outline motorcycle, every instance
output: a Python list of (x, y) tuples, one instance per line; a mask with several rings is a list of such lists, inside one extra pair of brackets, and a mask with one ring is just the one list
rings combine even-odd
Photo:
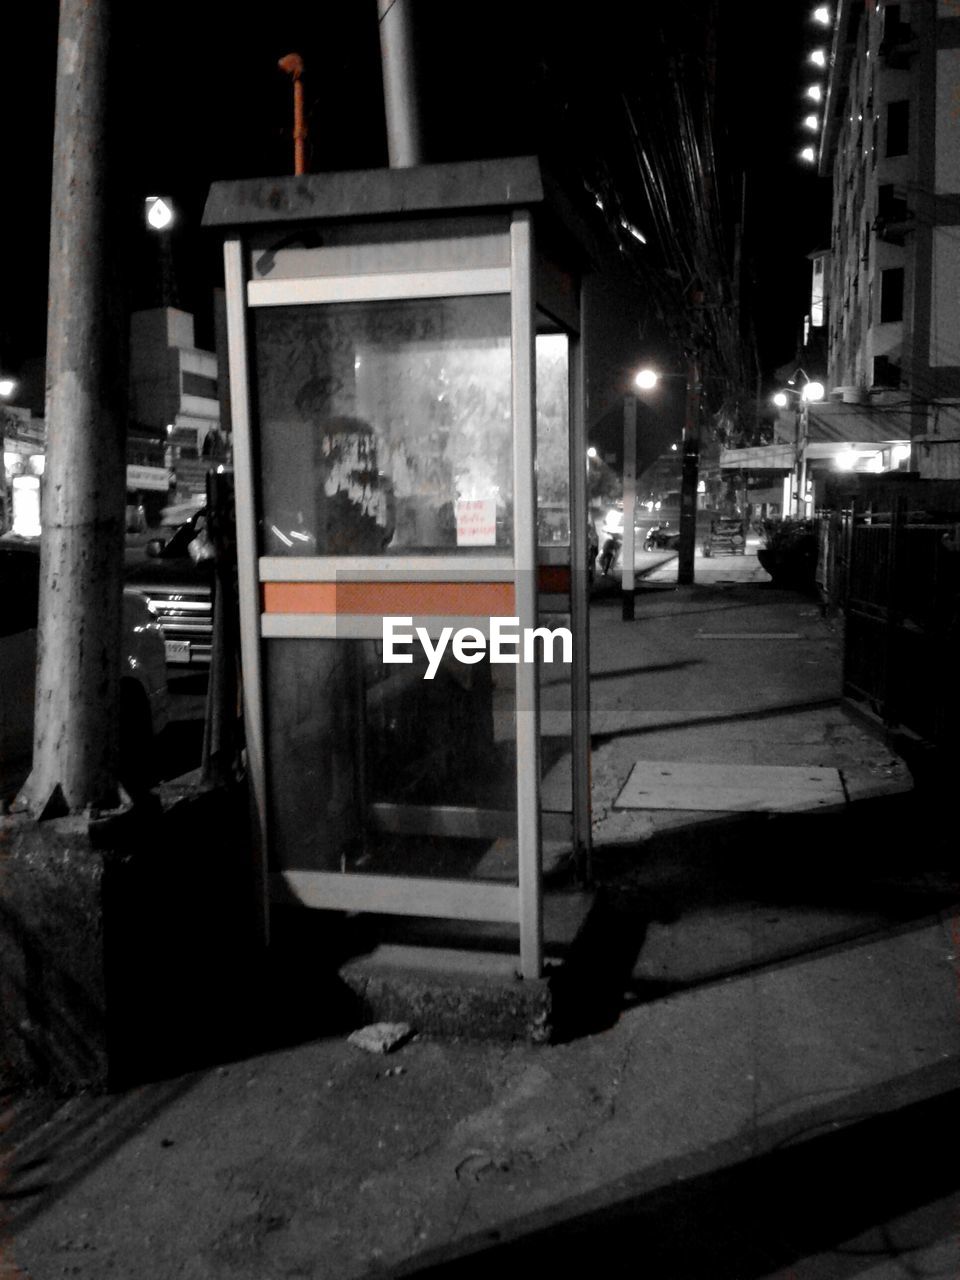
[(670, 529), (669, 522), (663, 522), (651, 527), (647, 532), (644, 539), (643, 546), (644, 551), (671, 549), (676, 548), (679, 538), (679, 532)]

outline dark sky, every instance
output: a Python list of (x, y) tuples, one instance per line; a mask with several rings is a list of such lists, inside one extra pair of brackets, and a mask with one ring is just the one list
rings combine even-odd
[[(118, 35), (124, 178), (132, 193), (169, 192), (183, 213), (172, 245), (183, 305), (198, 312), (199, 337), (209, 343), (209, 293), (220, 253), (215, 239), (197, 229), (207, 188), (212, 179), (290, 171), (290, 84), (275, 66), (279, 56), (296, 49), (306, 60), (305, 88), (310, 118), (310, 167), (316, 171), (386, 164), (375, 0), (228, 4), (220, 0), (168, 0), (160, 5), (117, 3), (127, 25)], [(438, 161), (539, 150), (563, 155), (572, 128), (583, 146), (603, 148), (613, 128), (608, 113), (617, 109), (614, 88), (644, 74), (649, 25), (662, 9), (645, 0), (604, 0), (565, 6), (491, 0), (479, 6), (449, 0), (418, 0), (415, 13), (421, 57), (426, 159)], [(826, 235), (828, 202), (824, 184), (797, 162), (804, 52), (816, 42), (807, 0), (718, 0), (717, 90), (724, 155), (747, 169), (745, 261), (752, 278), (762, 361), (769, 370), (790, 358), (802, 312), (807, 253)], [(2, 240), (9, 255), (0, 300), (0, 365), (12, 366), (43, 350), (57, 3), (53, 0), (32, 0), (7, 15), (4, 53), (5, 163)], [(133, 304), (148, 303), (152, 241), (138, 231)], [(694, 15), (704, 0), (674, 0), (673, 13)], [(690, 41), (702, 40), (702, 32), (690, 27)]]

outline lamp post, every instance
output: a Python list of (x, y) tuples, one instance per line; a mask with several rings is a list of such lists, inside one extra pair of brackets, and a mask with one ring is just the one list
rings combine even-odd
[(799, 519), (806, 516), (807, 450), (809, 440), (809, 405), (824, 399), (825, 389), (820, 382), (811, 379), (799, 368), (790, 382), (795, 382), (798, 375), (806, 379), (800, 391), (790, 385), (776, 393), (772, 398), (774, 405), (779, 408), (785, 408), (789, 402), (788, 396), (795, 396), (794, 469), (795, 488), (792, 493), (794, 513)]
[[(641, 370), (635, 378), (635, 384), (642, 391), (654, 390), (661, 379), (679, 378), (685, 381), (685, 410), (682, 439), (679, 540), (677, 585), (691, 585), (694, 581), (694, 566), (696, 535), (696, 510), (699, 463), (699, 412), (702, 387), (699, 363), (694, 353), (689, 353), (685, 372), (663, 374), (648, 368)], [(626, 566), (626, 497), (625, 493), (625, 524), (624, 563)]]
[(176, 214), (173, 202), (169, 196), (155, 195), (147, 195), (144, 204), (144, 217), (148, 229), (157, 234), (157, 245), (159, 270), (160, 306), (165, 307), (176, 306), (178, 301), (173, 265), (171, 231), (176, 221)]

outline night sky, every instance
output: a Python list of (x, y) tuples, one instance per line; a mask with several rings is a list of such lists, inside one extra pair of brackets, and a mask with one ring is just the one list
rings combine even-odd
[[(119, 5), (125, 26), (117, 28), (124, 181), (137, 198), (153, 191), (174, 196), (182, 215), (172, 243), (180, 305), (197, 313), (199, 342), (211, 345), (210, 291), (219, 271), (219, 244), (198, 225), (207, 189), (212, 179), (290, 172), (290, 82), (276, 67), (277, 58), (294, 49), (304, 57), (312, 171), (378, 166), (387, 163), (375, 0), (330, 0), (325, 4), (273, 0), (238, 6), (217, 0), (169, 0), (161, 5)], [(694, 22), (705, 0), (676, 0), (666, 10), (642, 0), (560, 6), (488, 0), (482, 6), (447, 0), (419, 0), (415, 13), (428, 162), (538, 152), (548, 160), (610, 147), (618, 129), (618, 91), (649, 76), (650, 22), (674, 22), (676, 40), (702, 38)], [(716, 69), (719, 145), (730, 172), (730, 191), (739, 191), (738, 167), (747, 172), (744, 258), (765, 373), (791, 358), (804, 306), (808, 251), (824, 244), (829, 223), (828, 184), (798, 162), (804, 53), (824, 37), (808, 20), (813, 0), (719, 0)], [(42, 353), (45, 340), (46, 274), (57, 5), (53, 0), (31, 0), (6, 16), (3, 238), (7, 256), (0, 306), (0, 365), (16, 373), (23, 360)], [(146, 231), (136, 231), (131, 278), (132, 306), (155, 303), (155, 245)]]

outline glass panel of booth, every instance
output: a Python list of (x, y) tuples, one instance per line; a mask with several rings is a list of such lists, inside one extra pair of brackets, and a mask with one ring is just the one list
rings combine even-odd
[(252, 313), (261, 521), (261, 554), (273, 556), (401, 555), (460, 552), (467, 556), (495, 547), (506, 551), (512, 547), (513, 490), (510, 299), (503, 295), (256, 308)]
[[(538, 597), (539, 625), (549, 628), (570, 627), (570, 546), (571, 542), (569, 404), (569, 338), (562, 332), (538, 332), (536, 339), (536, 390), (539, 593)], [(548, 873), (572, 851), (572, 720), (572, 663), (561, 661), (560, 645), (553, 645), (553, 662), (540, 664), (539, 683), (541, 742), (541, 821), (544, 867)]]
[(487, 662), (466, 666), (445, 655), (431, 679), (425, 679), (427, 661), (414, 645), (414, 663), (400, 666), (385, 665), (380, 641), (283, 638), (264, 643), (264, 677), (269, 809), (273, 870), (299, 870), (517, 883), (515, 667)]

